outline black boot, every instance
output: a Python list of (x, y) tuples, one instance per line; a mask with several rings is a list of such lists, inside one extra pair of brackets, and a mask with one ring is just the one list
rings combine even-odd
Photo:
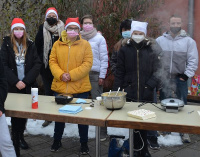
[(19, 133), (13, 132), (12, 133), (12, 139), (14, 147), (16, 154), (17, 157), (20, 157), (20, 148), (19, 144), (20, 142), (19, 137)]
[(151, 157), (151, 154), (149, 153), (147, 145), (145, 145), (143, 149), (141, 151), (141, 157)]
[(27, 143), (24, 139), (24, 134), (22, 133), (20, 133), (20, 148), (25, 150), (29, 148), (28, 144)]

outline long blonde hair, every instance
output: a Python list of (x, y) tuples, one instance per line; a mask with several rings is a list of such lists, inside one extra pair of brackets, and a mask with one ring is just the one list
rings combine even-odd
[[(24, 55), (26, 55), (27, 49), (27, 34), (24, 28), (24, 33), (22, 38), (20, 39), (20, 43), (18, 44), (22, 43), (23, 46), (22, 51), (23, 53), (24, 51)], [(17, 42), (16, 38), (14, 34), (14, 28), (11, 33), (11, 42), (13, 46), (13, 49), (16, 55), (17, 54), (19, 53), (18, 50), (16, 43)]]

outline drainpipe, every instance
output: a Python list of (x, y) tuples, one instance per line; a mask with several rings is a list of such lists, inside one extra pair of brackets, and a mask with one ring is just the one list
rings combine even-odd
[[(193, 38), (194, 26), (194, 0), (189, 0), (188, 3), (188, 32), (191, 38)], [(192, 81), (191, 77), (189, 80), (188, 78), (188, 87), (191, 87)]]
[(191, 38), (192, 37), (193, 39), (193, 32), (194, 28), (193, 30), (194, 26), (194, 0), (189, 0), (188, 7), (188, 32)]

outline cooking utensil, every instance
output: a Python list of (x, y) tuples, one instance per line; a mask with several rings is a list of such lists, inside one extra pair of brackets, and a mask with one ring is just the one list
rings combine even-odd
[(57, 104), (67, 104), (73, 100), (73, 95), (67, 94), (57, 94), (59, 95), (55, 96), (55, 100)]
[(118, 93), (120, 89), (120, 88), (119, 86), (117, 93), (116, 91), (116, 95), (115, 95), (116, 97)]
[(184, 102), (182, 100), (175, 98), (169, 98), (165, 99), (161, 101), (161, 105), (166, 112), (171, 112), (176, 113), (181, 110), (184, 106)]
[(108, 96), (110, 96), (111, 91), (110, 89)]
[(106, 92), (101, 94), (102, 99), (102, 103), (106, 108), (111, 110), (115, 110), (123, 108), (124, 105), (126, 101), (126, 94), (128, 93), (120, 91), (119, 91), (117, 95), (118, 96), (114, 96), (116, 95), (116, 91), (112, 91), (114, 92), (109, 93), (111, 92)]

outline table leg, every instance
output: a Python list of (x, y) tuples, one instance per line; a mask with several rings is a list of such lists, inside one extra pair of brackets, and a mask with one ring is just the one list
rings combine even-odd
[(100, 127), (99, 126), (95, 126), (96, 142), (96, 157), (100, 157)]
[(129, 129), (129, 156), (132, 157), (133, 157), (134, 152), (133, 149), (134, 133), (134, 129)]

